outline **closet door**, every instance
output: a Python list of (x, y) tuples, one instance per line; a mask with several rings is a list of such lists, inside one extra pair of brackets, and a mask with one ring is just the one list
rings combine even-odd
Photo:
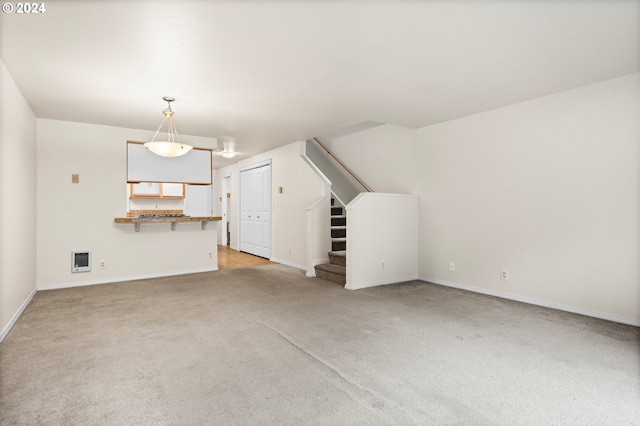
[(240, 231), (240, 250), (249, 253), (254, 254), (254, 232), (254, 223), (255, 215), (254, 211), (255, 175), (254, 170), (249, 170), (240, 173), (240, 208), (241, 212)]
[(271, 180), (270, 165), (266, 165), (240, 172), (240, 207), (241, 213), (240, 250), (249, 253), (270, 259), (271, 187)]
[(270, 258), (270, 218), (271, 214), (270, 209), (271, 205), (270, 164), (256, 169), (256, 186), (257, 188), (255, 202), (255, 214), (256, 218), (254, 227), (255, 231), (255, 239), (254, 244), (255, 254), (262, 257)]

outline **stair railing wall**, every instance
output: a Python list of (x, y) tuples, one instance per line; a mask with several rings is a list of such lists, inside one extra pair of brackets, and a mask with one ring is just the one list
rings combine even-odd
[(332, 191), (337, 199), (345, 206), (361, 192), (371, 192), (371, 188), (366, 185), (352, 170), (345, 166), (343, 162), (325, 145), (316, 138), (305, 141), (305, 151), (303, 157), (323, 174), (332, 183)]
[(352, 290), (418, 279), (418, 197), (414, 195), (378, 193), (360, 193), (346, 208), (348, 226), (347, 227), (346, 283), (345, 288)]
[(316, 137), (312, 138), (334, 159), (335, 159), (338, 164), (346, 171), (368, 192), (373, 192), (373, 190), (360, 178), (343, 162), (323, 143)]
[(306, 208), (307, 236), (307, 244), (306, 277), (314, 277), (316, 276), (314, 267), (319, 264), (329, 262), (328, 253), (331, 249), (330, 228), (330, 217), (327, 213), (330, 209), (331, 201), (330, 186), (327, 186), (325, 196), (318, 199), (313, 204)]

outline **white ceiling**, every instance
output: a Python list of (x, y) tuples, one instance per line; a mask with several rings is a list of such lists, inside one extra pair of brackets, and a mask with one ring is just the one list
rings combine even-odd
[(417, 128), (630, 73), (640, 71), (640, 0), (593, 0), (341, 1), (247, 0), (231, 1), (177, 0), (101, 1), (45, 0), (45, 14), (23, 15), (3, 13), (0, 17), (0, 56), (38, 117), (152, 130), (161, 123), (162, 96), (174, 96), (175, 123), (181, 134), (234, 139), (243, 158), (294, 141), (322, 135), (367, 120)]

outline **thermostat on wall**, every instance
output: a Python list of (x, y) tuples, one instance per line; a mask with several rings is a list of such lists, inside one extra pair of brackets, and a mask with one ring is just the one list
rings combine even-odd
[(72, 273), (81, 272), (91, 272), (91, 250), (85, 250), (83, 251), (72, 251), (72, 260), (71, 271)]

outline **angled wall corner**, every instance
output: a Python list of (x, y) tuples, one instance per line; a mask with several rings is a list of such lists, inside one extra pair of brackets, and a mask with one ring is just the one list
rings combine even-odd
[(3, 63), (0, 60), (0, 139), (0, 305), (0, 341), (4, 338), (35, 292), (37, 259), (35, 255), (37, 234), (36, 219), (36, 165), (36, 116), (32, 110)]

